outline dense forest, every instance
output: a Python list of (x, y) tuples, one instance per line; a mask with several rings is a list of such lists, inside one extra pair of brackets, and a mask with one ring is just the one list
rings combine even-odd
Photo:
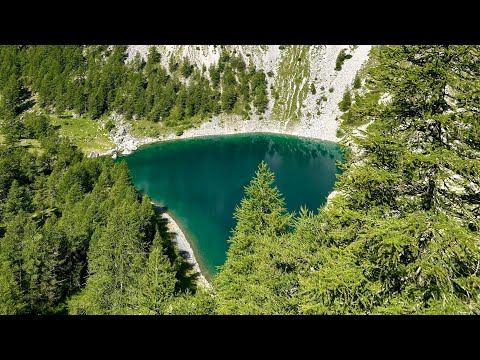
[[(158, 314), (175, 311), (180, 306), (185, 287), (182, 283), (182, 261), (169, 242), (165, 227), (146, 196), (140, 197), (133, 187), (125, 162), (114, 164), (110, 158), (86, 158), (76, 147), (60, 137), (50, 125), (46, 116), (27, 114), (20, 121), (19, 141), (0, 145), (0, 314), (46, 314), (57, 313), (88, 314)], [(24, 137), (40, 142), (38, 148), (27, 148), (20, 143)]]
[[(0, 106), (2, 143), (0, 150), (0, 313), (7, 314), (470, 314), (480, 313), (480, 120), (480, 46), (377, 46), (372, 50), (370, 65), (362, 79), (355, 80), (354, 91), (342, 100), (345, 161), (329, 202), (315, 213), (302, 209), (297, 213), (288, 213), (268, 165), (261, 163), (234, 215), (237, 222), (230, 238), (227, 259), (213, 283), (213, 290), (196, 289), (185, 277), (182, 261), (172, 246), (164, 225), (148, 198), (135, 192), (125, 162), (114, 163), (108, 158), (85, 158), (75, 145), (60, 137), (47, 116), (24, 112), (33, 102), (46, 109), (70, 109), (96, 117), (107, 111), (117, 111), (128, 116), (146, 116), (155, 121), (233, 110), (240, 104), (246, 112), (250, 103), (260, 112), (264, 109), (264, 74), (247, 68), (233, 57), (208, 70), (199, 70), (184, 62), (165, 69), (158, 65), (158, 55), (152, 50), (145, 64), (138, 58), (125, 65), (124, 48), (58, 46), (0, 47)], [(360, 132), (357, 127), (369, 122), (367, 130)]]

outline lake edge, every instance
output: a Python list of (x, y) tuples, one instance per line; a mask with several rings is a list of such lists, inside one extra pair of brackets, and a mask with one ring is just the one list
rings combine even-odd
[[(238, 132), (230, 134), (196, 135), (176, 138), (164, 139), (157, 139), (151, 142), (143, 144), (129, 154), (123, 154), (118, 156), (118, 161), (129, 157), (141, 150), (143, 151), (149, 148), (163, 145), (166, 143), (191, 142), (189, 141), (213, 140), (225, 138), (232, 139), (246, 138), (254, 136), (262, 136), (288, 139), (291, 140), (300, 140), (319, 145), (328, 146), (327, 151), (332, 150), (336, 147), (336, 151), (341, 154), (342, 145), (336, 142), (315, 137), (309, 137), (280, 132)], [(181, 217), (173, 211), (167, 210), (166, 213), (170, 216), (171, 220), (183, 233), (185, 238), (192, 250), (192, 254), (200, 269), (200, 274), (206, 278), (210, 283), (218, 272), (212, 274), (208, 271), (203, 259), (194, 235), (190, 233), (182, 222)], [(152, 201), (157, 205), (163, 202), (153, 199), (151, 195), (147, 194)], [(327, 195), (325, 202), (319, 206), (322, 207), (326, 205), (329, 199)], [(334, 192), (333, 186), (329, 194)], [(342, 160), (343, 162), (343, 155), (341, 155)]]

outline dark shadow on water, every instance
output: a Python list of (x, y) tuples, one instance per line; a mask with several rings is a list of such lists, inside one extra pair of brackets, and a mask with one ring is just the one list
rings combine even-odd
[(199, 274), (193, 272), (193, 266), (186, 261), (191, 257), (189, 253), (185, 251), (180, 251), (175, 248), (173, 241), (175, 233), (168, 230), (168, 220), (160, 215), (168, 211), (168, 207), (152, 204), (155, 210), (158, 215), (157, 220), (158, 227), (163, 241), (163, 245), (166, 250), (166, 254), (173, 264), (177, 271), (176, 273), (176, 277), (178, 281), (177, 286), (178, 291), (184, 292), (188, 289), (189, 291), (194, 293), (197, 288), (197, 279)]

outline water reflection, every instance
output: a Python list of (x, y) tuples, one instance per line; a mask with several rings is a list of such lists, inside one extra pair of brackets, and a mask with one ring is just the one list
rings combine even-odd
[(334, 161), (342, 159), (336, 143), (320, 142), (282, 135), (256, 134), (189, 139), (156, 144), (144, 147), (126, 158), (135, 186), (146, 193), (155, 201), (164, 206), (168, 206), (170, 214), (176, 219), (191, 241), (202, 269), (211, 275), (215, 272), (215, 267), (223, 264), (228, 247), (227, 240), (235, 223), (233, 216), (234, 210), (244, 195), (244, 186), (248, 184), (255, 172), (261, 160), (266, 160), (276, 177), (275, 184), (284, 195), (287, 207), (291, 211), (298, 211), (301, 205), (314, 211), (323, 204), (335, 181), (335, 174), (339, 171)]

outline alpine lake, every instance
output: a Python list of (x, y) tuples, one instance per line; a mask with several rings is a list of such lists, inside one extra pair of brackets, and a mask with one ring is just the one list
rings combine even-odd
[(266, 162), (275, 175), (274, 185), (278, 187), (284, 198), (288, 210), (298, 212), (302, 206), (316, 212), (325, 202), (341, 170), (337, 167), (337, 161), (342, 161), (342, 154), (337, 143), (282, 135), (261, 133), (191, 138), (168, 141), (143, 146), (128, 156), (122, 156), (118, 160), (126, 160), (135, 186), (138, 191), (147, 195), (157, 204), (164, 207), (181, 228), (191, 245), (204, 275), (210, 280), (218, 270), (218, 266), (224, 263), (229, 245), (227, 241), (236, 222), (233, 216), (235, 209), (245, 195), (244, 187), (248, 185), (262, 160)]

